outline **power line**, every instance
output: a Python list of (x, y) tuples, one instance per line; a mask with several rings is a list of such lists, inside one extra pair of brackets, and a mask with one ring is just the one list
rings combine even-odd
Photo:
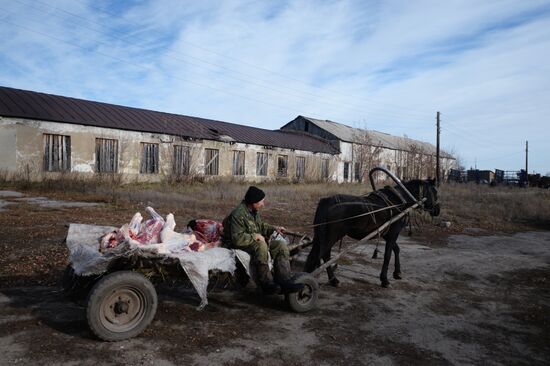
[[(450, 132), (450, 133), (463, 138), (473, 143), (478, 144), (496, 146), (502, 145), (502, 141), (493, 139), (487, 138), (487, 136), (481, 137), (477, 134), (473, 134), (465, 131), (458, 127), (454, 124), (446, 120), (444, 122), (446, 132)], [(450, 125), (454, 128), (449, 128)]]
[[(474, 144), (478, 145), (480, 144), (479, 141), (475, 141), (468, 136), (457, 132), (455, 132), (446, 127), (442, 127), (442, 131), (445, 132), (452, 134), (462, 139)], [(487, 146), (487, 144), (485, 144), (484, 143), (483, 148), (491, 148), (491, 146)]]
[[(4, 21), (12, 25), (33, 33), (41, 35), (69, 45), (78, 48), (101, 55), (101, 56), (113, 59), (117, 61), (125, 63), (147, 70), (151, 70), (151, 67), (117, 57), (97, 50), (91, 51), (79, 45), (56, 37), (18, 24), (12, 22), (4, 19)], [(229, 92), (225, 90), (216, 88), (189, 80), (178, 76), (173, 77), (181, 80), (195, 85), (235, 96), (275, 107), (283, 109), (287, 111), (293, 109), (275, 104), (252, 98), (235, 93)], [(296, 112), (300, 113), (299, 111), (293, 110)]]
[[(302, 81), (256, 65), (246, 61), (224, 54), (214, 51), (188, 41), (182, 41), (182, 42), (212, 54), (218, 56), (238, 62), (264, 72), (289, 80), (297, 82), (309, 88), (314, 87), (310, 84)], [(365, 101), (372, 100), (377, 106), (385, 104), (391, 108), (390, 115), (400, 115), (403, 117), (411, 118), (412, 115), (422, 119), (426, 118), (426, 114), (422, 113), (416, 114), (409, 111), (401, 113), (395, 110), (395, 105), (382, 102), (366, 97), (361, 97), (361, 104), (365, 104)], [(193, 58), (201, 62), (233, 72), (250, 77), (251, 75), (202, 59), (198, 58), (194, 56), (173, 51), (168, 52), (182, 55)], [(131, 25), (135, 25), (135, 23), (130, 21), (123, 16), (108, 11), (86, 3), (86, 5), (102, 13), (121, 18)], [(329, 100), (327, 97), (301, 90), (292, 89), (287, 84), (283, 85), (285, 89), (307, 94), (317, 98)], [(80, 18), (97, 25), (104, 26), (103, 24), (89, 20), (79, 15), (54, 7), (57, 10)], [(347, 99), (351, 98), (355, 99), (356, 97), (348, 95), (332, 90), (324, 88), (323, 90), (337, 94)], [(337, 105), (348, 105), (353, 109), (357, 109), (357, 105), (346, 102), (338, 101)], [(50, 7), (51, 5), (38, 1), (38, 2)], [(115, 36), (111, 36), (127, 42), (129, 42)], [(380, 112), (369, 112), (370, 114), (377, 113), (380, 115)], [(359, 110), (365, 112), (362, 108)]]
[[(264, 86), (262, 84), (236, 77), (231, 75), (226, 75), (232, 78), (250, 84), (258, 85), (264, 89), (272, 90), (277, 93), (282, 93), (287, 98), (289, 94), (299, 98), (306, 99), (304, 96), (290, 93), (282, 90)], [(144, 49), (143, 45), (132, 43), (118, 36), (110, 34), (104, 34), (106, 33), (93, 28), (82, 26), (80, 23), (79, 26), (93, 31), (100, 34), (135, 46)], [(355, 108), (356, 110), (369, 115), (369, 119), (375, 116), (384, 116), (388, 117), (389, 115), (379, 111), (373, 112), (375, 111), (367, 112), (361, 109), (361, 110)], [(101, 25), (100, 23), (90, 21), (83, 17), (56, 7), (55, 10), (60, 11), (87, 21), (94, 24)], [(177, 57), (168, 56), (178, 61), (194, 65), (198, 67), (204, 67), (202, 66)], [(32, 30), (46, 36), (50, 36), (50, 38), (63, 42), (65, 41), (40, 31)], [(410, 127), (410, 124), (391, 123), (392, 126)], [(230, 93), (228, 94), (239, 96), (251, 100), (260, 101), (255, 98), (251, 98), (234, 93)], [(211, 63), (210, 64), (217, 67), (221, 67), (231, 71), (235, 71), (225, 67)], [(95, 40), (96, 43), (103, 44), (110, 47), (110, 44)], [(275, 106), (275, 104), (261, 101), (264, 104)], [(210, 87), (209, 88), (224, 92), (226, 92), (219, 89)], [(320, 97), (322, 99), (332, 102), (330, 99)], [(194, 85), (205, 85), (195, 82)], [(332, 104), (340, 106), (339, 102)], [(284, 108), (280, 105), (276, 105), (278, 108)], [(200, 59), (198, 60), (202, 62), (209, 62)], [(320, 96), (309, 93), (312, 95), (318, 97)], [(51, 7), (48, 3), (44, 5)], [(123, 59), (117, 58), (120, 62)], [(191, 71), (191, 73), (198, 74), (198, 73)], [(73, 43), (66, 42), (69, 44), (74, 45)], [(297, 113), (302, 114), (302, 110)], [(171, 51), (167, 52), (176, 53)], [(62, 18), (62, 19), (66, 20), (68, 19)], [(241, 73), (241, 74), (245, 75), (247, 74)]]

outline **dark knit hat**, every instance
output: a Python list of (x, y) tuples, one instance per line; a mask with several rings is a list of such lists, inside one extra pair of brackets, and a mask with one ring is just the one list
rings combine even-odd
[(265, 197), (265, 193), (260, 189), (254, 186), (250, 186), (247, 191), (245, 195), (244, 199), (247, 204), (251, 204), (256, 203), (260, 201)]

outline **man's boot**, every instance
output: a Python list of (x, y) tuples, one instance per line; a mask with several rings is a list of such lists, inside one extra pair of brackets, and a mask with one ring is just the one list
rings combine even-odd
[(271, 272), (267, 264), (258, 263), (257, 268), (257, 273), (258, 281), (262, 289), (264, 294), (268, 295), (276, 293), (278, 290), (278, 285), (274, 283)]
[(278, 258), (275, 263), (275, 277), (276, 283), (280, 285), (283, 292), (296, 292), (304, 288), (304, 284), (294, 282), (291, 278), (291, 272), (290, 263), (288, 259), (284, 258)]

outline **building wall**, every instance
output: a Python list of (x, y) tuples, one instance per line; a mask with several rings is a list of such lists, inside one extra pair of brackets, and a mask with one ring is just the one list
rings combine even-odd
[[(360, 144), (340, 140), (335, 136), (300, 116), (282, 127), (281, 129), (303, 131), (328, 140), (331, 144), (340, 150), (340, 154), (336, 158), (336, 170), (333, 179), (341, 183), (344, 182), (357, 181), (356, 176), (356, 162), (363, 166), (363, 171), (378, 165), (388, 169), (400, 178), (408, 179), (419, 178), (435, 177), (435, 157), (429, 154), (423, 152), (421, 146), (418, 147), (418, 151), (412, 152), (407, 150), (412, 146), (404, 146), (403, 149), (394, 149), (383, 147), (378, 147), (372, 146), (371, 151), (378, 151), (378, 153), (370, 154), (374, 161), (361, 163), (360, 150), (361, 152)], [(456, 160), (452, 158), (448, 158), (440, 157), (441, 178), (445, 179), (449, 172), (456, 164)], [(349, 163), (348, 179), (344, 179), (344, 169), (345, 163)], [(370, 155), (365, 153), (363, 147), (363, 156)], [(380, 175), (376, 175), (382, 179), (385, 178)], [(362, 172), (358, 172), (360, 177)]]
[(7, 125), (9, 126), (1, 126), (4, 128), (0, 128), (0, 170), (5, 171), (10, 171), (16, 164), (16, 147), (17, 135), (15, 127)]
[[(233, 151), (245, 151), (245, 175), (234, 178), (252, 181), (260, 181), (280, 179), (289, 180), (296, 180), (296, 157), (304, 157), (306, 162), (305, 180), (319, 180), (322, 159), (334, 159), (333, 155), (306, 151), (277, 148), (269, 148), (259, 145), (207, 140), (190, 140), (170, 135), (121, 130), (52, 122), (11, 118), (1, 118), (0, 123), (0, 149), (1, 157), (0, 168), (14, 173), (26, 169), (32, 171), (34, 180), (39, 180), (46, 175), (60, 174), (56, 172), (44, 172), (43, 166), (44, 152), (44, 134), (51, 134), (71, 136), (71, 171), (90, 176), (95, 174), (96, 150), (96, 138), (114, 139), (118, 141), (118, 173), (122, 174), (125, 181), (159, 181), (172, 174), (174, 145), (189, 146), (190, 163), (189, 167), (189, 176), (204, 176), (205, 166), (206, 148), (219, 150), (219, 176), (232, 177)], [(156, 143), (159, 148), (159, 174), (140, 174), (142, 143)], [(256, 171), (257, 152), (268, 153), (268, 176), (257, 176)], [(286, 177), (277, 177), (277, 155), (288, 155), (288, 173)], [(329, 164), (329, 177), (334, 176), (335, 164)]]
[[(381, 166), (389, 170), (401, 179), (430, 178), (435, 178), (435, 156), (421, 153), (413, 154), (408, 151), (377, 147), (372, 147), (370, 151), (378, 150), (379, 152), (375, 154), (374, 165)], [(441, 180), (445, 180), (450, 170), (455, 166), (456, 159), (444, 157), (440, 157)], [(353, 156), (353, 163), (358, 162), (360, 156)], [(355, 145), (354, 151), (357, 151), (357, 145)], [(386, 179), (382, 176), (378, 176), (382, 179)], [(355, 182), (355, 173), (353, 179)]]

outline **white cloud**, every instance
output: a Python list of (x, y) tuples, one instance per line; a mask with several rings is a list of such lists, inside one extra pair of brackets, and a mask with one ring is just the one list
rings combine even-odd
[(275, 129), (300, 114), (329, 119), (420, 139), (434, 142), (436, 110), (442, 111), (443, 145), (455, 150), (470, 167), (475, 161), (480, 168), (520, 169), (524, 163), (523, 151), (525, 140), (533, 141), (530, 168), (544, 173), (550, 170), (550, 160), (539, 147), (550, 139), (545, 120), (550, 111), (549, 99), (550, 1), (386, 1), (382, 2), (342, 1), (245, 2), (241, 1), (145, 1), (133, 3), (115, 3), (116, 8), (97, 9), (103, 3), (66, 0), (46, 3), (16, 0), (0, 2), (0, 18), (7, 20), (0, 23), (0, 84), (14, 87), (197, 116)]

